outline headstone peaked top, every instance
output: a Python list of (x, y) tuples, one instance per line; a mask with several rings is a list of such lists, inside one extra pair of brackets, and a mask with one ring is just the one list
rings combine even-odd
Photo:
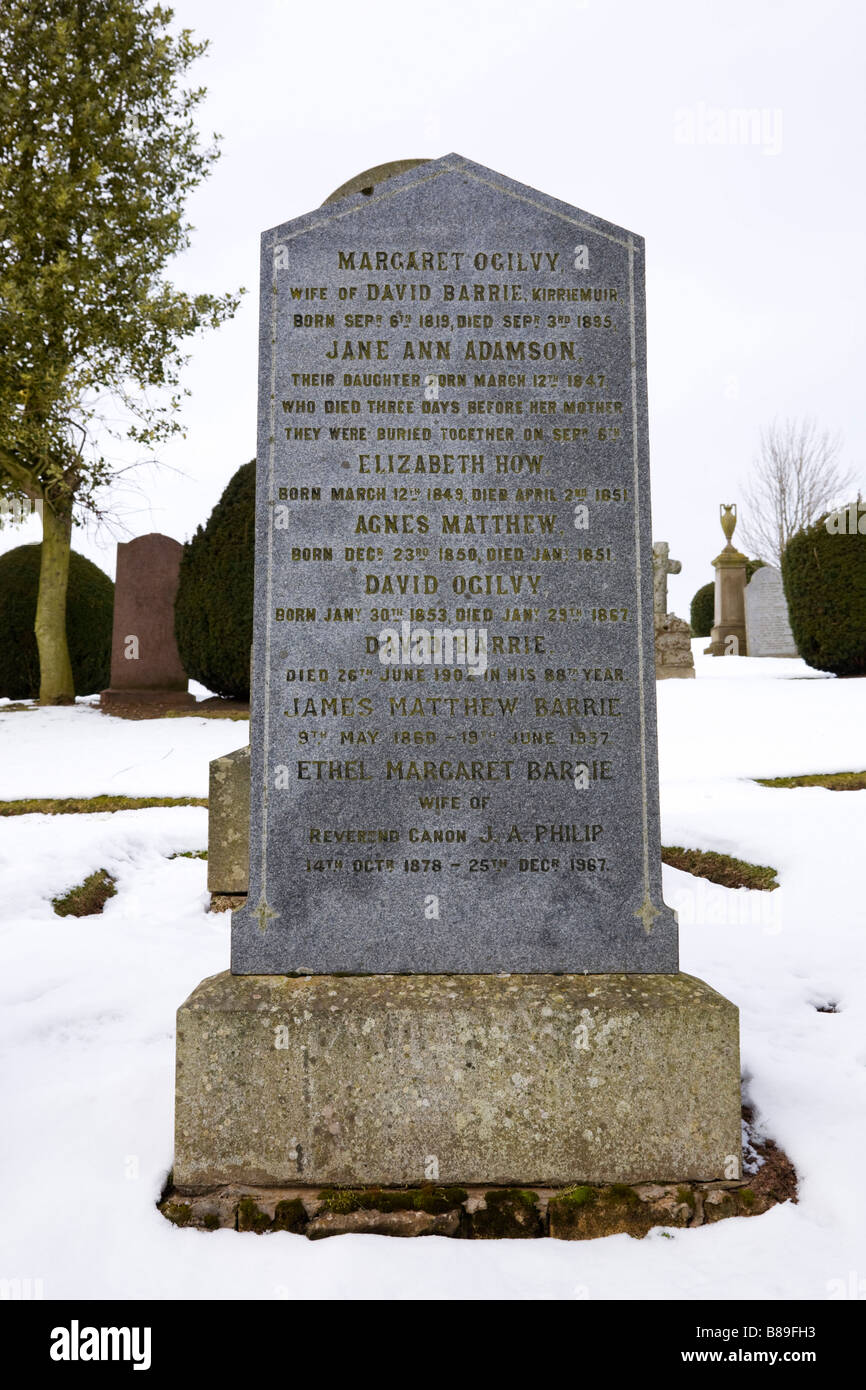
[(636, 235), (453, 154), (418, 166), (264, 233), (262, 245), (249, 898), (233, 919), (233, 973), (676, 972), (676, 919), (661, 896), (653, 637), (653, 583), (647, 439), (643, 240)]
[(781, 573), (777, 567), (766, 565), (755, 571), (745, 590), (746, 631), (749, 656), (754, 657), (796, 657), (798, 653), (791, 629)]

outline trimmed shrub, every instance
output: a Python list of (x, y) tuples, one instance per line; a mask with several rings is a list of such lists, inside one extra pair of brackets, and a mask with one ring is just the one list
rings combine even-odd
[(698, 589), (692, 599), (690, 609), (690, 622), (692, 637), (710, 637), (714, 615), (714, 597), (715, 585), (713, 581)]
[(200, 526), (191, 540), (184, 546), (175, 605), (175, 632), (182, 665), (189, 676), (220, 696), (242, 700), (249, 699), (249, 671), (253, 626), (255, 491), (255, 459), (241, 466), (227, 486), (204, 528)]
[[(800, 655), (812, 667), (841, 676), (858, 676), (866, 674), (866, 533), (828, 529), (826, 514), (809, 527), (797, 532), (788, 543), (782, 557), (782, 575), (792, 631)], [(829, 517), (832, 529), (838, 514), (834, 513)]]
[[(38, 652), (34, 629), (42, 548), (41, 543), (21, 546), (0, 556), (0, 695), (16, 699), (38, 698), (40, 671)], [(89, 695), (109, 686), (110, 678), (114, 583), (100, 568), (84, 556), (73, 551), (70, 560), (66, 615), (67, 639), (76, 695)]]

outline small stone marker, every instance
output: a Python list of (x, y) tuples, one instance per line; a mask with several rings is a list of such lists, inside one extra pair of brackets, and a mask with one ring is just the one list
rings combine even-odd
[(798, 653), (790, 626), (788, 610), (781, 573), (776, 567), (766, 565), (756, 570), (746, 587), (745, 596), (746, 626), (749, 655), (753, 657), (797, 657)]
[(208, 890), (219, 898), (246, 894), (248, 890), (249, 846), (249, 776), (250, 748), (245, 747), (212, 760), (209, 765), (208, 821)]
[(655, 712), (653, 593), (646, 412), (643, 241), (637, 236), (457, 156), (359, 175), (334, 202), (263, 235), (248, 902), (232, 916), (232, 971), (202, 982), (178, 1012), (175, 1193), (217, 1192), (224, 1185), (649, 1182), (740, 1177), (740, 1108), (737, 1008), (678, 968), (676, 917), (662, 901)]
[(744, 656), (748, 654), (746, 633), (745, 602), (747, 556), (736, 550), (731, 541), (737, 519), (736, 504), (720, 504), (720, 520), (727, 544), (712, 563), (716, 571), (714, 624), (711, 630), (711, 643), (704, 653), (716, 656)]
[(195, 700), (187, 691), (188, 679), (180, 661), (174, 633), (174, 604), (177, 588), (182, 546), (172, 538), (156, 532), (117, 545), (117, 557), (112, 641), (111, 686), (101, 694), (101, 704), (161, 703), (186, 704)]

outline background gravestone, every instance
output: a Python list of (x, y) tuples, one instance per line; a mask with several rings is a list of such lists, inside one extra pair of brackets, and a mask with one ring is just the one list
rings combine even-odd
[(158, 533), (152, 533), (117, 546), (110, 688), (101, 693), (102, 705), (160, 702), (193, 703), (194, 697), (187, 692), (188, 680), (180, 661), (174, 634), (174, 602), (177, 589), (182, 546), (174, 539)]
[(749, 655), (753, 657), (796, 657), (798, 653), (791, 629), (781, 573), (777, 568), (767, 565), (756, 570), (746, 587), (745, 596), (746, 630)]
[(673, 613), (668, 611), (667, 578), (669, 574), (678, 574), (681, 570), (681, 562), (670, 559), (668, 542), (655, 542), (653, 546), (653, 581), (655, 648), (655, 679), (694, 678), (695, 673), (689, 625)]

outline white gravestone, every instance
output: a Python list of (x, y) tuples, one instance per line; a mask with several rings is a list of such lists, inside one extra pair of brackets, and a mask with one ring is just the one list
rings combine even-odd
[(796, 657), (798, 653), (790, 627), (787, 604), (783, 588), (781, 572), (776, 567), (764, 566), (755, 572), (745, 591), (747, 646), (749, 657)]

